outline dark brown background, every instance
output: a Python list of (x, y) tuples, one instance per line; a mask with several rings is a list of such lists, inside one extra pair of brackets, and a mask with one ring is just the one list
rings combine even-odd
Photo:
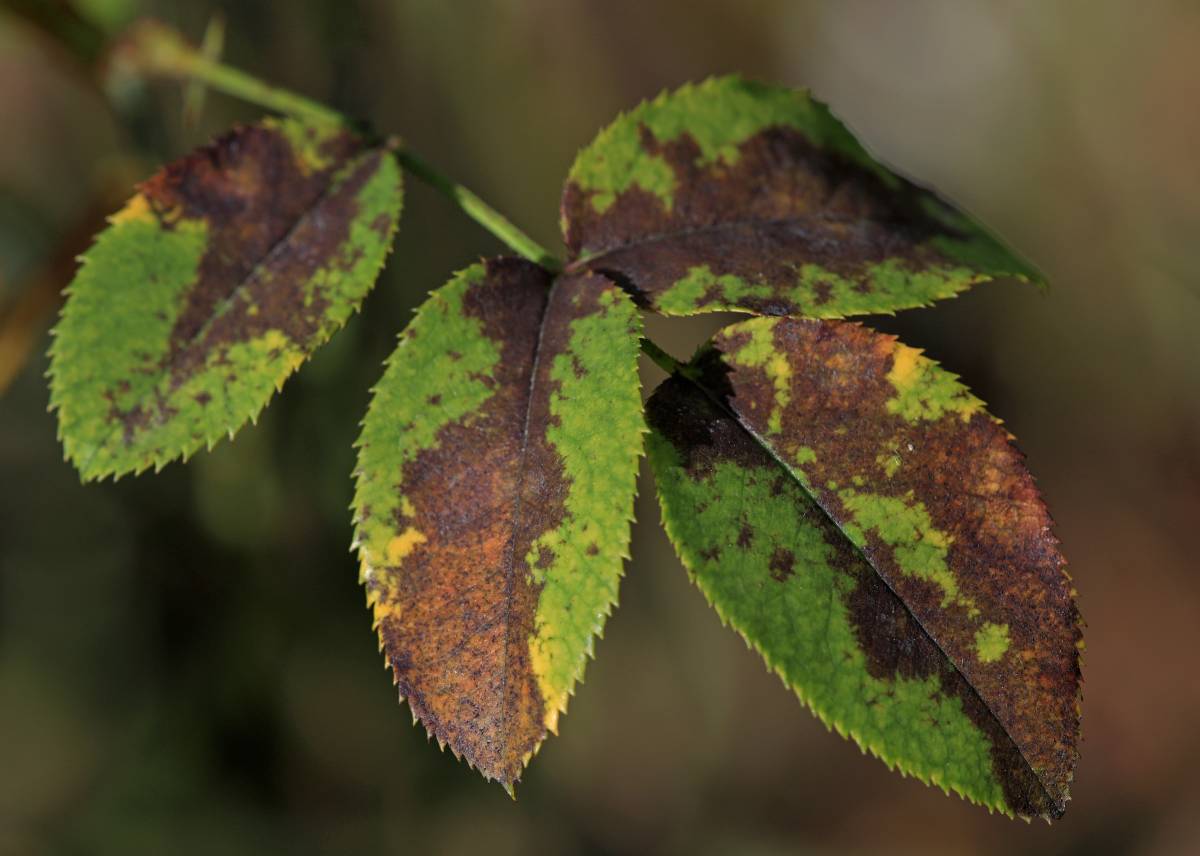
[[(1200, 243), (1200, 11), (1193, 2), (904, 2), (469, 0), (246, 0), (229, 4), (229, 60), (406, 135), (415, 147), (556, 248), (558, 186), (576, 150), (621, 108), (686, 80), (728, 70), (815, 89), (893, 166), (939, 188), (996, 227), (1050, 275), (1050, 294), (1002, 282), (930, 309), (879, 322), (959, 371), (1018, 435), (1055, 515), (1088, 620), (1083, 750), (1072, 807), (1057, 826), (1006, 821), (894, 774), (822, 728), (705, 606), (658, 533), (650, 483), (644, 482), (633, 554), (619, 608), (557, 737), (546, 744), (513, 803), (411, 728), (378, 655), (348, 546), (353, 438), (381, 364), (413, 304), (496, 243), (428, 190), (411, 182), (396, 253), (364, 313), (314, 359), (251, 431), (161, 475), (82, 488), (62, 458), (46, 408), (44, 329), (35, 325), (34, 354), (0, 402), (0, 853), (532, 853), (736, 853), (877, 852), (1183, 853), (1200, 846), (1199, 578), (1194, 545), (1200, 507)], [(54, 263), (153, 166), (258, 111), (214, 95), (195, 129), (181, 125), (179, 89), (164, 85), (108, 103), (97, 89), (92, 32), (69, 23), (53, 0), (5, 0), (0, 18), (0, 319), (29, 304), (30, 285), (52, 295), (64, 277)], [(95, 21), (152, 11), (197, 37), (217, 2), (85, 0)], [(684, 353), (712, 324), (652, 321), (654, 335)]]

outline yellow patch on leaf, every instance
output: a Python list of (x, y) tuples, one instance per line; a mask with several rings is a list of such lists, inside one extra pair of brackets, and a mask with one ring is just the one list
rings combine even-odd
[(132, 198), (121, 210), (109, 217), (109, 222), (114, 226), (130, 222), (147, 222), (152, 223), (156, 222), (156, 218), (146, 197), (139, 193)]
[(912, 388), (919, 376), (918, 365), (921, 355), (921, 350), (898, 343), (894, 353), (892, 368), (886, 377), (898, 391)]
[(388, 543), (386, 550), (387, 561), (389, 565), (397, 565), (414, 551), (418, 545), (426, 542), (427, 538), (423, 533), (413, 527), (409, 527), (402, 533), (392, 538)]

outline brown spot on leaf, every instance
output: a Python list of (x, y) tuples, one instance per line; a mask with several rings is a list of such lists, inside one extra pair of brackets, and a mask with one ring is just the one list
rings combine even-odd
[(769, 562), (769, 567), (772, 578), (779, 582), (784, 582), (795, 573), (795, 554), (784, 548), (776, 548)]
[[(1065, 806), (1057, 794), (1052, 795), (1027, 757), (1019, 747), (981, 691), (973, 685), (893, 589), (815, 503), (809, 503), (797, 510), (809, 524), (818, 528), (828, 548), (825, 559), (855, 582), (842, 598), (869, 673), (881, 681), (936, 678), (940, 693), (958, 699), (964, 712), (988, 739), (994, 775), (1003, 789), (1006, 803), (1013, 812), (1027, 816), (1060, 817)], [(729, 462), (753, 471), (777, 471), (795, 487), (800, 486), (718, 400), (690, 381), (676, 376), (664, 382), (647, 403), (647, 421), (676, 448), (690, 477), (704, 480), (720, 462)], [(794, 572), (795, 556), (788, 550), (776, 549), (769, 558), (767, 570), (775, 580), (784, 581)], [(706, 561), (720, 560), (716, 546), (699, 552)]]
[[(936, 677), (944, 694), (958, 699), (965, 714), (987, 737), (992, 759), (993, 771), (1004, 792), (1006, 802), (1013, 812), (1026, 816), (1061, 817), (1064, 805), (1049, 795), (1031, 766), (993, 711), (923, 628), (896, 594), (857, 557), (845, 557), (845, 566), (854, 568), (859, 582), (847, 599), (847, 609), (859, 643), (865, 654), (868, 671), (877, 679), (888, 680), (896, 676), (918, 680)], [(838, 537), (830, 531), (830, 538)]]
[(180, 381), (215, 347), (256, 337), (269, 329), (281, 329), (297, 344), (307, 343), (323, 306), (319, 292), (306, 304), (303, 287), (314, 269), (337, 259), (337, 251), (345, 241), (356, 210), (355, 195), (376, 168), (378, 153), (359, 161), (356, 170), (335, 186), (333, 174), (363, 150), (362, 141), (346, 132), (333, 136), (323, 147), (331, 165), (321, 170), (306, 170), (285, 134), (266, 126), (250, 126), (233, 131), (209, 147), (173, 163), (142, 186), (141, 190), (161, 219), (168, 211), (208, 223), (208, 250), (202, 258), (198, 278), (171, 333), (171, 352), (167, 359)]
[[(599, 269), (628, 289), (642, 304), (654, 308), (657, 297), (698, 267), (707, 267), (713, 276), (734, 275), (773, 289), (767, 296), (740, 295), (735, 305), (762, 315), (795, 315), (807, 310), (790, 296), (800, 265), (813, 264), (856, 282), (863, 294), (872, 290), (867, 272), (874, 264), (891, 258), (918, 271), (949, 260), (930, 243), (937, 237), (963, 237), (927, 212), (946, 205), (933, 194), (902, 178), (891, 188), (876, 174), (835, 151), (815, 147), (804, 133), (788, 127), (770, 127), (744, 141), (732, 166), (721, 160), (704, 163), (697, 142), (687, 133), (663, 143), (646, 131), (641, 136), (646, 153), (662, 157), (676, 176), (673, 203), (669, 208), (658, 196), (635, 185), (618, 194), (613, 204), (600, 213), (595, 210), (591, 193), (570, 182), (565, 189), (562, 204), (571, 268)], [(818, 283), (815, 304), (829, 301), (830, 284)], [(712, 290), (699, 303), (720, 296)]]
[(371, 223), (370, 228), (376, 232), (385, 241), (390, 239), (394, 225), (392, 217), (385, 213), (381, 213)]
[[(859, 525), (848, 496), (881, 497), (928, 517), (933, 533), (924, 544), (944, 543), (946, 569), (958, 588), (954, 599), (934, 579), (907, 570), (899, 551), (866, 526), (863, 555), (963, 677), (1037, 773), (1056, 814), (1064, 808), (1077, 754), (1080, 621), (1050, 518), (1021, 456), (1001, 424), (981, 410), (950, 410), (911, 420), (887, 405), (899, 393), (889, 377), (899, 350), (895, 339), (852, 323), (780, 320), (771, 328), (774, 345), (796, 369), (790, 378), (780, 437), (769, 436), (765, 422), (778, 399), (774, 380), (761, 369), (736, 365), (720, 379), (730, 387), (723, 400), (739, 421), (758, 436), (786, 448), (808, 447), (816, 453), (803, 469), (814, 498), (838, 526)], [(1000, 670), (977, 657), (975, 635), (984, 622), (1009, 626), (1012, 650), (1028, 652), (1028, 658), (1008, 657)], [(734, 354), (748, 339), (747, 323), (716, 336), (714, 352)], [(879, 651), (873, 659), (891, 671), (919, 668), (904, 652), (888, 647), (891, 662)], [(875, 463), (881, 452), (904, 448), (904, 466), (886, 478)], [(856, 613), (863, 622), (896, 621), (872, 599)], [(918, 673), (933, 674), (930, 654)]]
[[(441, 429), (435, 445), (423, 451), (403, 470), (398, 487), (412, 507), (406, 523), (425, 537), (420, 550), (405, 557), (402, 567), (383, 569), (381, 638), (392, 661), (402, 658), (409, 666), (394, 673), (400, 690), (429, 731), (489, 777), (510, 785), (519, 778), (526, 758), (546, 736), (546, 709), (530, 660), (529, 647), (540, 589), (525, 561), (537, 537), (563, 524), (569, 487), (560, 458), (545, 433), (552, 420), (550, 406), (560, 386), (551, 373), (555, 356), (568, 350), (571, 321), (598, 309), (600, 292), (612, 285), (594, 276), (560, 278), (555, 284), (548, 272), (524, 260), (500, 259), (487, 262), (485, 278), (465, 291), (462, 311), (481, 322), (484, 334), (501, 346), (492, 381), (493, 394), (481, 410)], [(555, 554), (543, 545), (536, 551), (535, 568), (543, 570), (551, 566)]]
[[(377, 169), (383, 152), (366, 149), (363, 141), (347, 132), (333, 134), (319, 149), (329, 166), (309, 170), (285, 134), (275, 126), (255, 125), (237, 129), (204, 148), (168, 165), (138, 188), (163, 228), (171, 228), (183, 218), (205, 222), (208, 246), (201, 260), (196, 281), (183, 297), (183, 307), (170, 331), (168, 353), (151, 370), (168, 372), (172, 391), (182, 385), (212, 357), (232, 346), (277, 329), (302, 350), (311, 348), (324, 320), (327, 298), (319, 291), (306, 289), (312, 274), (323, 267), (352, 268), (358, 256), (342, 252), (357, 210), (356, 195)], [(170, 415), (145, 402), (120, 418), (128, 424), (160, 423)]]

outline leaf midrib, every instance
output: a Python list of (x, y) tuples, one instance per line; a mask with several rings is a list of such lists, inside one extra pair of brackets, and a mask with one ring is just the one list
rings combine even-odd
[[(208, 318), (194, 334), (178, 348), (173, 350), (160, 364), (158, 370), (160, 377), (148, 390), (133, 403), (132, 408), (143, 408), (155, 398), (165, 380), (173, 380), (174, 369), (177, 365), (179, 356), (204, 337), (216, 322), (227, 313), (234, 302), (256, 278), (267, 264), (280, 254), (304, 223), (312, 217), (315, 211), (328, 201), (365, 159), (376, 153), (376, 149), (368, 149), (349, 158), (339, 167), (330, 171), (330, 180), (314, 201), (299, 215), (282, 235), (256, 260), (251, 268), (215, 306)], [(105, 448), (123, 428), (120, 424), (112, 426), (79, 469), (85, 472), (100, 451)], [(147, 463), (142, 469), (151, 465)]]
[(778, 218), (746, 218), (721, 221), (707, 225), (684, 228), (654, 233), (593, 252), (584, 252), (567, 264), (565, 272), (576, 273), (588, 269), (597, 261), (629, 250), (694, 236), (735, 230), (741, 228), (757, 228), (813, 222), (853, 225), (872, 223), (886, 226), (892, 224), (887, 220), (861, 217), (851, 218), (831, 216), (821, 211)]
[(515, 567), (517, 536), (524, 504), (523, 493), (528, 470), (527, 461), (534, 396), (542, 356), (544, 337), (555, 291), (562, 277), (555, 277), (548, 288), (545, 302), (539, 322), (538, 331), (526, 394), (525, 412), (518, 463), (518, 475), (515, 491), (514, 509), (511, 520), (509, 546), (503, 569), (505, 577), (504, 604), (504, 642), (501, 663), (501, 684), (500, 691), (501, 715), (499, 730), (504, 737), (504, 747), (512, 751), (507, 730), (509, 707), (507, 694), (509, 682), (510, 633), (513, 614), (513, 592), (516, 576)]
[(923, 634), (937, 649), (963, 680), (1017, 750), (1025, 766), (1033, 776), (1044, 794), (1055, 809), (1061, 812), (1063, 800), (1055, 796), (1030, 761), (1023, 748), (1011, 734), (1007, 727), (975, 685), (959, 667), (940, 642), (915, 613), (906, 599), (898, 592), (870, 558), (846, 533), (843, 527), (814, 495), (791, 468), (760, 435), (744, 423), (740, 415), (729, 406), (722, 397), (711, 391), (706, 385), (682, 372), (677, 372), (675, 376), (684, 380), (698, 389), (724, 413), (728, 416), (762, 448), (800, 489), (809, 500), (835, 528), (878, 578), (898, 600)]

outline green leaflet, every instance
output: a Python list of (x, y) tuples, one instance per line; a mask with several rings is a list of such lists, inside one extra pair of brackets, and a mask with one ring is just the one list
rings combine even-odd
[(376, 390), (362, 433), (354, 508), (362, 572), (381, 642), (401, 693), (432, 735), (486, 775), (511, 789), (533, 752), (557, 725), (615, 600), (628, 540), (642, 425), (637, 365), (640, 323), (633, 305), (619, 289), (597, 276), (558, 277), (528, 262), (501, 258), (468, 269), (430, 297), (404, 334)]
[[(553, 731), (594, 648), (594, 641), (616, 601), (620, 559), (628, 559), (629, 524), (632, 520), (631, 498), (645, 425), (641, 415), (637, 361), (641, 322), (628, 298), (616, 288), (608, 288), (599, 294), (599, 311), (572, 320), (569, 351), (555, 355), (550, 378), (560, 386), (552, 397), (547, 438), (561, 458), (571, 484), (562, 525), (535, 540), (526, 557), (534, 583), (542, 586), (536, 617), (532, 664), (548, 707), (546, 726)], [(548, 563), (542, 561), (547, 551), (554, 556)]]
[(287, 377), (354, 312), (380, 271), (398, 222), (402, 196), (400, 169), (387, 151), (370, 147), (341, 128), (309, 126), (290, 120), (268, 120), (239, 130), (168, 166), (146, 182), (84, 257), (55, 333), (51, 356), (51, 397), (66, 455), (87, 479), (138, 471), (186, 456), (253, 420)]
[[(882, 614), (896, 611), (895, 600), (795, 483), (728, 417), (722, 417), (698, 390), (675, 379), (655, 392), (648, 413), (655, 430), (648, 445), (666, 528), (689, 573), (722, 618), (740, 632), (774, 670), (826, 724), (904, 772), (1006, 813), (1022, 809), (1009, 806), (993, 763), (991, 737), (965, 712), (962, 680), (948, 664), (927, 673), (891, 668), (877, 648), (886, 648), (887, 622), (870, 623), (870, 607)], [(933, 648), (914, 625), (899, 642)]]
[(673, 378), (657, 390), (647, 406), (652, 432), (648, 446), (667, 532), (694, 581), (727, 624), (739, 631), (782, 679), (826, 723), (889, 765), (996, 811), (1027, 816), (1056, 813), (1020, 752), (991, 712), (894, 594), (800, 487), (752, 437), (690, 382)]
[(923, 306), (1000, 275), (1040, 282), (1039, 275), (972, 220), (937, 197), (877, 163), (825, 105), (803, 92), (723, 76), (666, 93), (620, 117), (580, 153), (569, 175), (562, 203), (563, 227), (574, 270), (593, 269), (618, 277), (650, 309), (670, 316), (729, 310), (763, 314), (834, 318)]
[[(1057, 817), (1063, 812), (1077, 754), (1080, 632), (1073, 594), (1043, 503), (1009, 435), (955, 379), (919, 352), (855, 324), (760, 318), (726, 327), (693, 362), (686, 382), (676, 378), (653, 395), (648, 419), (659, 436), (650, 444), (667, 525), (680, 554), (718, 610), (750, 640), (817, 713), (892, 764), (1006, 813)], [(979, 738), (991, 763), (961, 765)], [(816, 607), (805, 598), (816, 598), (823, 623), (815, 629), (804, 626)], [(913, 697), (939, 707), (890, 707)], [(932, 683), (912, 697), (913, 681)]]

